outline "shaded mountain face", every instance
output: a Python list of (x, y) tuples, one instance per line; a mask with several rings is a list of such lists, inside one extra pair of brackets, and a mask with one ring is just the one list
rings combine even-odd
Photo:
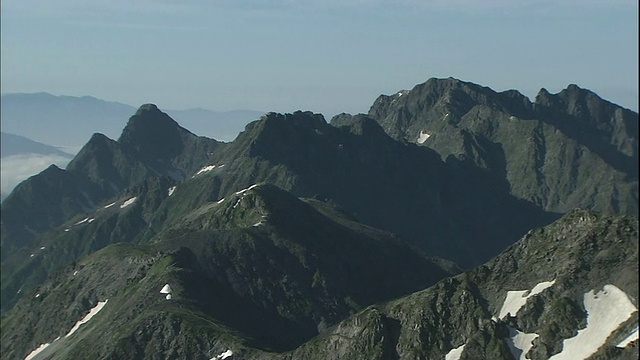
[[(59, 226), (65, 221), (82, 212), (89, 212), (101, 203), (126, 191), (131, 187), (150, 177), (167, 176), (177, 180), (181, 180), (208, 159), (220, 143), (214, 140), (196, 136), (180, 126), (153, 105), (143, 105), (129, 121), (123, 132), (122, 139), (116, 142), (100, 134), (95, 134), (68, 165), (66, 171), (53, 166), (41, 173), (21, 183), (2, 203), (2, 255), (3, 259), (12, 254), (14, 250), (27, 246), (32, 246), (36, 239), (47, 230)], [(167, 149), (152, 157), (149, 153), (154, 149), (150, 142), (158, 148)], [(150, 134), (149, 127), (154, 129)]]
[(215, 155), (216, 164), (225, 167), (204, 174), (200, 184), (190, 181), (184, 184), (195, 198), (217, 200), (241, 186), (245, 187), (258, 182), (272, 183), (298, 196), (315, 198), (337, 204), (365, 224), (396, 233), (430, 254), (455, 260), (466, 266), (477, 265), (494, 255), (519, 236), (531, 228), (552, 221), (555, 215), (543, 212), (534, 206), (509, 195), (506, 183), (497, 183), (483, 170), (455, 158), (443, 163), (436, 153), (428, 149), (399, 143), (388, 137), (374, 121), (362, 116), (347, 126), (340, 127), (330, 126), (317, 114), (298, 112), (293, 114), (268, 114), (259, 121), (250, 124), (238, 138)]
[[(357, 223), (342, 216), (338, 210), (316, 200), (303, 201), (272, 185), (258, 185), (197, 209), (174, 225), (151, 239), (147, 245), (113, 245), (58, 270), (52, 279), (28, 293), (2, 322), (2, 355), (10, 357), (24, 357), (41, 344), (52, 343), (48, 351), (58, 357), (72, 357), (79, 353), (92, 358), (153, 358), (174, 355), (187, 358), (207, 358), (205, 354), (222, 353), (225, 347), (250, 346), (275, 350), (292, 349), (354, 312), (378, 301), (389, 299), (429, 286), (456, 271), (456, 266), (445, 261), (428, 258), (392, 235)], [(93, 221), (72, 225), (69, 233), (87, 232), (94, 228), (96, 236), (113, 215), (106, 212), (134, 213), (145, 201), (142, 197), (121, 209), (126, 202), (116, 204), (95, 215)], [(78, 335), (65, 337), (78, 319), (100, 302), (107, 302), (90, 327), (79, 328)], [(43, 263), (63, 252), (81, 245), (63, 246), (67, 239), (59, 239), (35, 255)], [(159, 292), (169, 283), (170, 300)], [(83, 345), (87, 340), (93, 344), (90, 349)]]
[[(507, 179), (513, 195), (536, 204), (549, 211), (565, 212), (577, 207), (633, 214), (638, 213), (638, 114), (601, 99), (596, 94), (573, 85), (557, 94), (551, 94), (542, 89), (533, 103), (515, 90), (498, 93), (486, 87), (449, 78), (445, 79), (432, 79), (407, 91), (402, 91), (390, 96), (380, 96), (373, 104), (368, 115), (379, 123), (392, 138), (435, 149), (444, 159), (450, 155), (463, 156), (482, 168), (488, 169), (499, 179)], [(338, 116), (334, 121), (343, 121), (348, 115)]]

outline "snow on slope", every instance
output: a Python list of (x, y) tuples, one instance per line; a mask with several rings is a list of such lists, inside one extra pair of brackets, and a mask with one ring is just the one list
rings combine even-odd
[(509, 334), (510, 337), (506, 339), (507, 346), (508, 346), (513, 356), (516, 360), (527, 360), (526, 355), (533, 345), (532, 341), (540, 335), (533, 333), (525, 333), (518, 330), (514, 328), (508, 326)]
[(626, 294), (614, 285), (605, 285), (602, 290), (594, 294), (594, 289), (585, 294), (583, 302), (587, 313), (587, 325), (585, 329), (579, 330), (577, 335), (572, 338), (564, 340), (562, 352), (551, 357), (550, 360), (561, 360), (586, 359), (597, 351), (605, 342), (608, 337), (637, 310)]
[(426, 132), (420, 131), (420, 133), (417, 139), (417, 143), (422, 144), (432, 135)]
[(138, 197), (134, 197), (127, 200), (121, 205), (120, 204), (120, 208), (124, 208), (134, 203), (137, 198)]
[[(104, 302), (98, 302), (96, 306), (90, 309), (89, 313), (76, 323), (71, 329), (65, 336), (65, 338), (68, 337), (77, 331), (80, 327), (82, 325), (90, 321), (95, 315), (101, 311), (108, 301), (106, 298)], [(58, 336), (52, 343), (48, 343), (42, 344), (37, 348), (27, 355), (24, 360), (29, 360), (33, 359), (40, 353), (53, 343), (54, 343), (61, 339)]]
[(445, 356), (445, 360), (459, 360), (466, 344), (463, 344), (463, 345), (457, 348), (455, 348), (449, 351)]
[(108, 301), (108, 299), (107, 299), (103, 302), (98, 302), (96, 306), (94, 308), (90, 309), (89, 313), (82, 319), (77, 322), (72, 328), (64, 337), (68, 337), (78, 330), (80, 326), (86, 323), (92, 319), (95, 315), (101, 311)]
[(41, 344), (41, 345), (26, 356), (24, 360), (30, 360), (35, 358), (36, 356), (37, 355), (44, 350), (50, 345), (52, 344), (48, 343), (44, 343), (46, 344)]
[(515, 316), (520, 308), (524, 306), (529, 298), (540, 293), (546, 289), (550, 287), (555, 283), (555, 279), (552, 281), (542, 282), (536, 285), (530, 292), (526, 290), (516, 291), (508, 291), (507, 296), (499, 313), (498, 319), (502, 319), (508, 315)]
[(220, 360), (225, 359), (233, 355), (233, 351), (229, 350), (227, 350), (221, 354), (210, 359), (211, 360)]

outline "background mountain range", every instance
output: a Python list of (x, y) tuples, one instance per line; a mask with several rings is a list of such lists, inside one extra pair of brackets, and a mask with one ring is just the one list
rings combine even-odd
[[(89, 96), (58, 96), (43, 92), (39, 93), (2, 93), (0, 113), (2, 120), (2, 131), (23, 136), (42, 143), (58, 146), (81, 147), (92, 134), (98, 132), (113, 138), (117, 137), (129, 118), (137, 110), (133, 106), (116, 102), (102, 100)], [(248, 122), (256, 119), (264, 112), (251, 110), (215, 111), (200, 108), (183, 110), (165, 110), (170, 116), (180, 120), (181, 124), (197, 134), (223, 141), (232, 141)]]
[[(533, 103), (516, 91), (498, 92), (452, 78), (436, 79), (376, 100), (367, 114), (340, 114), (328, 122), (319, 114), (299, 111), (292, 114), (267, 113), (247, 125), (231, 143), (195, 135), (153, 104), (142, 105), (129, 119), (117, 140), (94, 133), (65, 169), (53, 165), (18, 185), (2, 203), (2, 358), (23, 358), (39, 348), (38, 358), (201, 358), (310, 359), (519, 358), (546, 359), (554, 355), (575, 359), (577, 349), (601, 359), (637, 357), (638, 241), (638, 114), (601, 99), (596, 94), (573, 85), (555, 95), (542, 90)], [(70, 335), (73, 324), (88, 313), (96, 316)], [(617, 305), (616, 321), (598, 311)]]
[[(46, 93), (8, 93), (2, 95), (0, 109), (2, 121), (2, 190), (1, 199), (5, 198), (16, 185), (30, 176), (37, 174), (51, 164), (64, 168), (71, 159), (94, 133), (101, 133), (113, 138), (117, 137), (124, 126), (129, 116), (135, 112), (136, 108), (122, 103), (106, 101), (89, 96), (78, 97), (70, 96), (56, 96)], [(222, 141), (232, 141), (249, 121), (259, 118), (262, 112), (249, 110), (240, 110), (221, 112), (203, 109), (189, 109), (185, 110), (167, 110), (168, 114), (196, 133)]]

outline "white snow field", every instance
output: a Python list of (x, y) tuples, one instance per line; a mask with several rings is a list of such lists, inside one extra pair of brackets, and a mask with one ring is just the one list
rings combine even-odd
[(108, 299), (107, 299), (103, 302), (98, 302), (96, 306), (92, 308), (89, 312), (83, 319), (79, 320), (65, 336), (66, 337), (68, 337), (78, 330), (80, 326), (86, 323), (92, 319), (95, 315), (101, 311), (108, 301)]
[(168, 192), (168, 196), (171, 196), (174, 192), (176, 188), (176, 186), (174, 186), (172, 187), (167, 190)]
[(166, 300), (171, 300), (172, 296), (172, 290), (169, 284), (165, 284), (161, 290), (160, 291), (161, 294), (166, 294)]
[[(76, 323), (71, 329), (65, 336), (65, 338), (70, 336), (78, 330), (80, 326), (86, 323), (92, 319), (104, 306), (108, 301), (106, 298), (104, 302), (98, 302), (98, 304), (89, 311), (89, 313)], [(27, 355), (24, 360), (29, 360), (33, 359), (40, 353), (53, 343), (54, 343), (61, 339), (58, 336), (52, 343), (48, 343), (42, 344), (37, 348)]]
[(235, 195), (237, 195), (245, 193), (245, 192), (250, 190), (256, 187), (257, 185), (258, 187), (258, 184), (254, 184), (249, 187), (236, 192), (235, 191)]
[(602, 290), (594, 294), (594, 289), (584, 295), (584, 306), (587, 313), (587, 324), (586, 328), (579, 330), (577, 335), (572, 338), (563, 340), (563, 350), (549, 359), (562, 360), (586, 359), (597, 351), (605, 342), (608, 337), (637, 310), (625, 292), (613, 285), (604, 285)]
[(210, 359), (211, 360), (220, 360), (225, 359), (233, 355), (233, 351), (231, 350), (227, 350), (221, 354)]
[(550, 287), (555, 283), (555, 279), (552, 281), (542, 282), (534, 286), (534, 288), (530, 291), (526, 290), (516, 291), (508, 291), (507, 296), (499, 313), (498, 319), (502, 319), (509, 314), (512, 316), (516, 316), (518, 310), (526, 304), (528, 298), (538, 294)]
[(35, 358), (35, 356), (41, 352), (51, 344), (49, 343), (44, 343), (46, 344), (41, 344), (38, 348), (34, 350), (29, 354), (26, 356), (24, 360), (30, 360)]
[(105, 206), (104, 205), (104, 209), (108, 208), (116, 204), (116, 202), (113, 202), (109, 204)]
[(207, 165), (202, 168), (191, 177), (194, 178), (199, 175), (203, 173), (208, 172), (212, 170), (217, 166), (215, 165)]
[(516, 360), (527, 360), (526, 355), (533, 345), (532, 341), (540, 335), (533, 333), (525, 333), (518, 330), (509, 326), (508, 327), (510, 337), (506, 339), (507, 346), (508, 346), (513, 356)]
[(455, 348), (449, 351), (445, 356), (445, 360), (459, 360), (466, 344), (463, 344), (462, 346)]
[(127, 200), (121, 205), (120, 204), (120, 208), (124, 208), (134, 203), (137, 198), (138, 197), (134, 197)]
[(417, 139), (417, 143), (422, 144), (432, 135), (426, 132), (420, 131), (420, 133)]

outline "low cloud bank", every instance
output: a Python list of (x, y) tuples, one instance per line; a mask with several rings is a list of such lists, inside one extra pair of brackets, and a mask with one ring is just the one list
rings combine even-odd
[(1, 198), (4, 199), (19, 183), (33, 175), (37, 174), (48, 167), (52, 164), (64, 169), (71, 159), (70, 157), (66, 157), (55, 155), (29, 154), (10, 155), (0, 159), (1, 185)]

